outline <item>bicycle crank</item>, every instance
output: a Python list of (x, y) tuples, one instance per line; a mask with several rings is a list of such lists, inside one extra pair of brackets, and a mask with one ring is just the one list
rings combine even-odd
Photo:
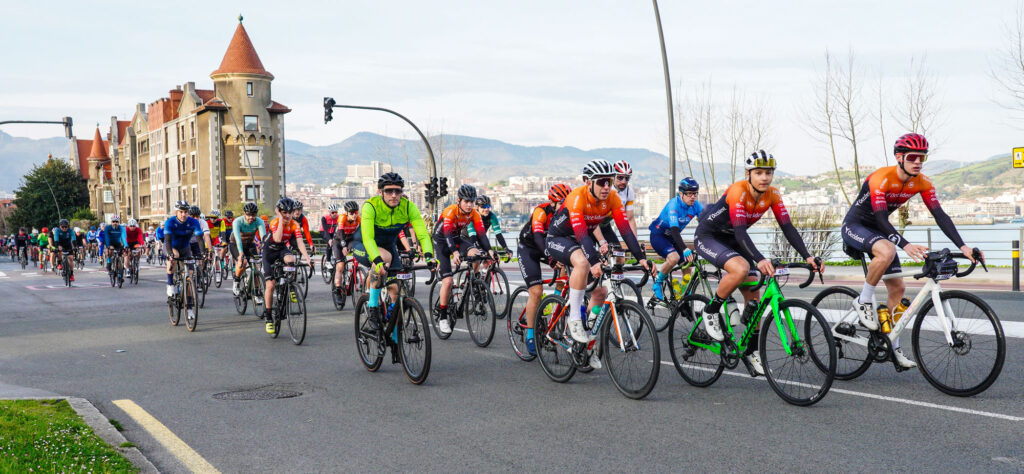
[(721, 343), (721, 351), (720, 353), (722, 365), (731, 370), (736, 368), (739, 364), (740, 358), (738, 355), (738, 349), (734, 341), (729, 338)]

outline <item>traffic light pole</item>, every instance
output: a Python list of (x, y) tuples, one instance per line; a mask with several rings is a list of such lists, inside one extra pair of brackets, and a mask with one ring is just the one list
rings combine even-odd
[[(432, 149), (427, 138), (413, 122), (399, 113), (386, 108), (378, 107), (347, 105), (340, 105), (335, 102), (333, 98), (324, 97), (325, 119), (325, 124), (332, 119), (331, 109), (336, 108), (343, 108), (365, 110), (372, 110), (386, 112), (398, 117), (410, 125), (417, 133), (420, 137), (426, 148), (430, 159), (430, 178), (437, 178), (437, 173), (435, 159)], [(436, 198), (429, 200), (431, 216), (436, 217)]]
[(57, 124), (65, 126), (65, 132), (66, 138), (70, 139), (73, 136), (72, 129), (73, 122), (71, 117), (63, 117), (62, 121), (28, 121), (22, 120), (0, 121), (0, 125), (11, 124)]

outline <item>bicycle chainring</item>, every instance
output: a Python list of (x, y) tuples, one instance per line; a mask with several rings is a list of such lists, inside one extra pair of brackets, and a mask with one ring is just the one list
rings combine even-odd
[(890, 359), (890, 355), (892, 351), (890, 342), (887, 337), (876, 332), (872, 332), (868, 344), (868, 352), (869, 354), (875, 362), (884, 362)]
[(729, 338), (721, 343), (721, 349), (720, 356), (721, 354), (722, 365), (731, 370), (736, 368), (739, 364), (740, 358), (738, 354), (738, 349), (734, 341)]

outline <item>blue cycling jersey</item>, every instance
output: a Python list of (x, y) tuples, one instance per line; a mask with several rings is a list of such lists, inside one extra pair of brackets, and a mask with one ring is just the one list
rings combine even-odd
[(88, 243), (89, 242), (94, 242), (98, 239), (97, 238), (98, 235), (96, 231), (89, 231), (86, 235)]
[(667, 235), (670, 228), (678, 228), (677, 232), (682, 230), (689, 222), (699, 216), (703, 210), (703, 206), (699, 201), (695, 201), (692, 206), (688, 206), (683, 202), (682, 198), (677, 195), (666, 204), (657, 218), (650, 224), (649, 229), (652, 232), (659, 232)]
[(104, 228), (103, 234), (105, 246), (110, 246), (112, 241), (120, 241), (122, 246), (127, 246), (125, 226), (119, 226), (115, 229), (113, 225), (109, 225)]
[(192, 236), (202, 236), (203, 232), (202, 227), (197, 219), (188, 216), (184, 222), (179, 221), (176, 217), (171, 217), (164, 223), (164, 240), (169, 240), (172, 248), (181, 250), (189, 246)]
[(164, 239), (164, 227), (160, 227), (156, 229), (155, 233), (155, 237), (157, 240), (162, 242)]

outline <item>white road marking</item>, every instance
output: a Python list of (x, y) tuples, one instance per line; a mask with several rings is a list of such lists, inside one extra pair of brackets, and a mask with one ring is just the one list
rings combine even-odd
[[(994, 335), (994, 331), (987, 319), (981, 319), (981, 314), (976, 318), (964, 318), (960, 319), (961, 328), (965, 328), (967, 333), (979, 335)], [(1024, 322), (1012, 321), (1000, 321), (1005, 337), (1024, 338)], [(841, 320), (849, 314), (846, 310), (821, 310), (826, 320), (833, 324)], [(926, 316), (925, 320), (922, 324), (922, 330), (941, 332), (942, 329), (940, 321), (937, 316)], [(904, 334), (909, 335), (912, 328), (909, 324), (904, 330)], [(801, 315), (795, 315), (794, 319), (802, 319)], [(975, 324), (964, 324), (967, 323), (975, 322)]]

